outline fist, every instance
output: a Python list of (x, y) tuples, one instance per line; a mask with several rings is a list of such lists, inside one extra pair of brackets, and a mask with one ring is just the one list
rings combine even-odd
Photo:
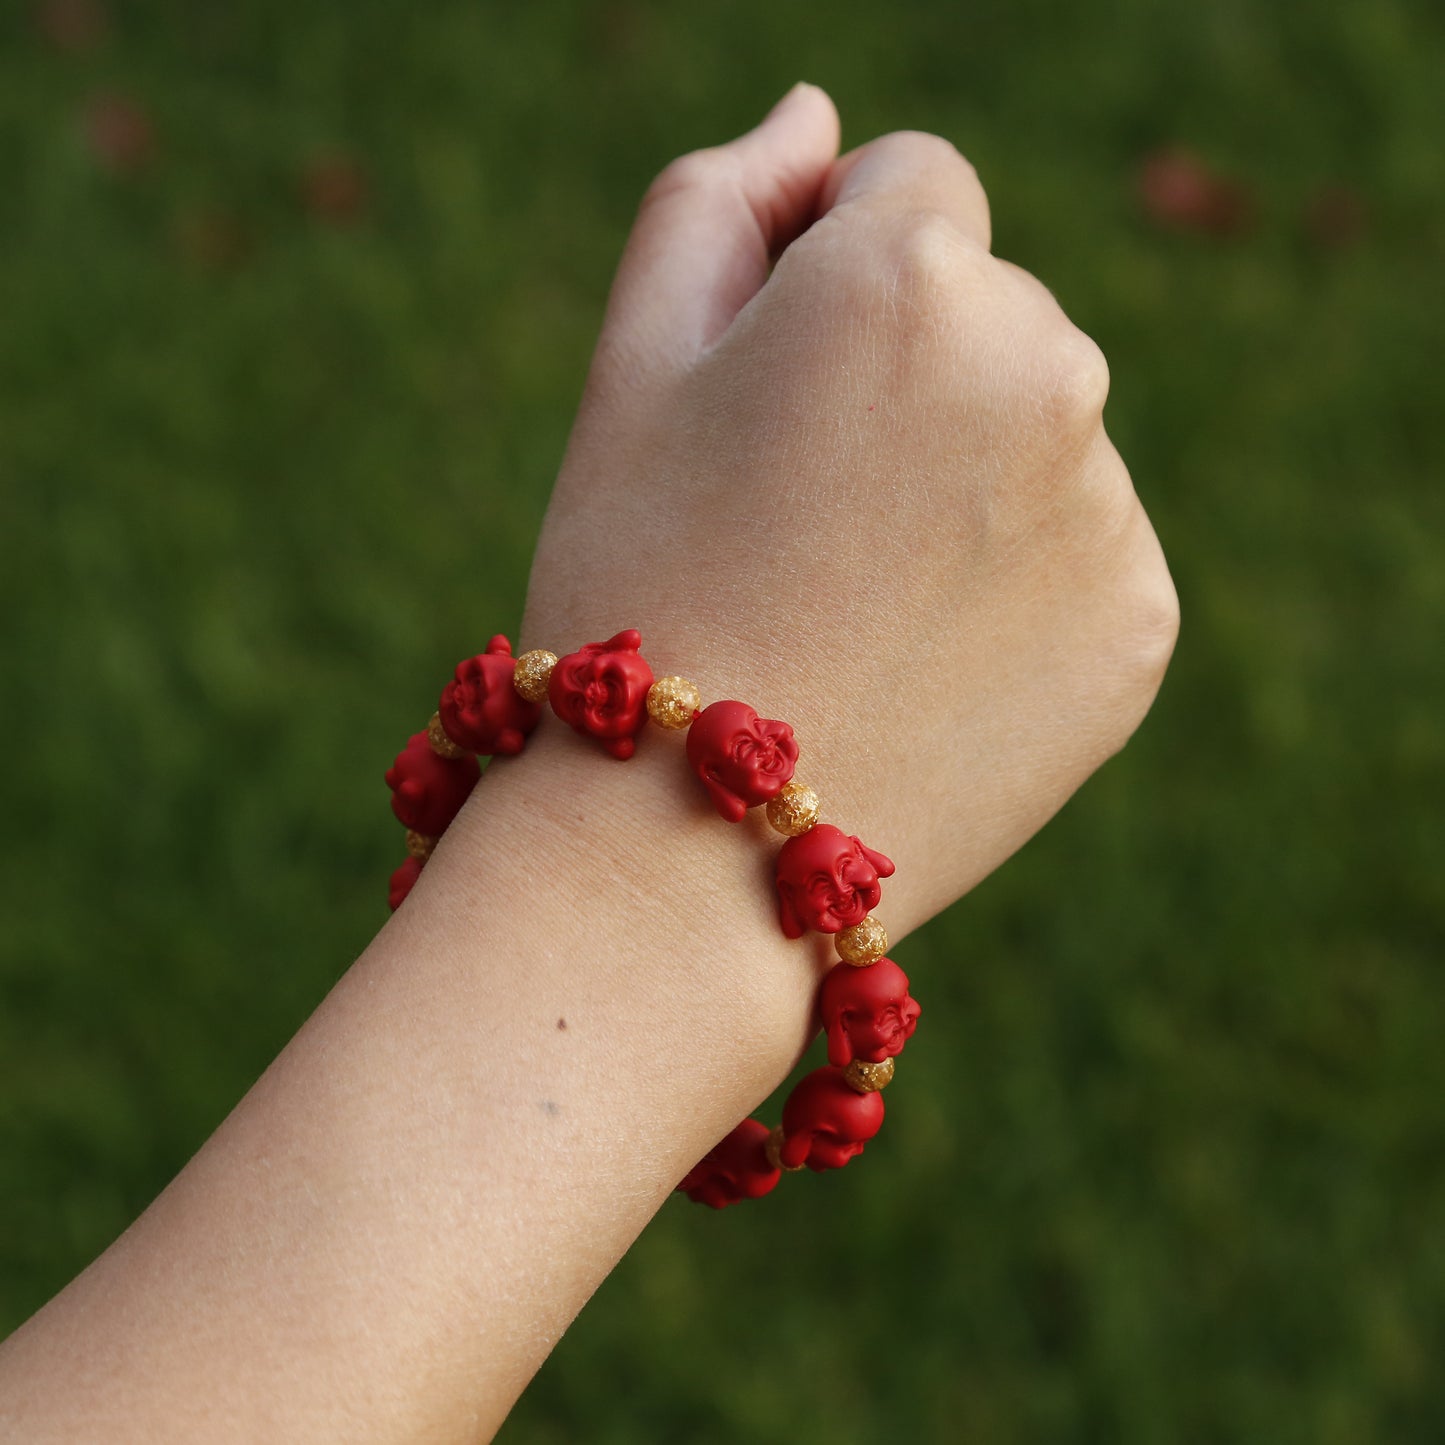
[(523, 630), (526, 646), (568, 646), (636, 622), (658, 670), (688, 675), (708, 699), (741, 697), (765, 717), (787, 717), (798, 741), (797, 777), (821, 793), (824, 816), (869, 839), (898, 863), (888, 922), (895, 938), (952, 901), (1033, 834), (1138, 725), (1158, 689), (1177, 631), (1176, 599), (1159, 547), (1102, 419), (1109, 374), (1103, 356), (1034, 277), (990, 253), (989, 204), (975, 171), (949, 143), (925, 134), (891, 134), (837, 159), (837, 115), (821, 91), (800, 86), (748, 136), (669, 165), (647, 194), (620, 267), (586, 390), (534, 562)]

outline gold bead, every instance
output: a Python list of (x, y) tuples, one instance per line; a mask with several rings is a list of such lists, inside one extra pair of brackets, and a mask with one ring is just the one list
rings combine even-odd
[(542, 649), (525, 652), (516, 659), (514, 670), (514, 688), (524, 700), (539, 704), (547, 698), (551, 673), (559, 658), (552, 652)]
[(452, 741), (445, 731), (439, 713), (433, 713), (427, 729), (428, 741), (434, 753), (443, 758), (455, 759), (465, 756), (467, 751)]
[(430, 856), (438, 841), (435, 837), (423, 834), (414, 830), (408, 830), (406, 834), (406, 846), (408, 854), (425, 862)]
[(886, 931), (877, 918), (870, 914), (857, 924), (841, 931), (835, 935), (835, 945), (840, 956), (845, 962), (858, 967), (868, 966), (878, 961), (887, 952), (889, 941)]
[(789, 781), (766, 806), (766, 814), (769, 824), (777, 831), (788, 836), (798, 836), (810, 830), (818, 820), (819, 800), (813, 789), (796, 781)]
[(874, 1063), (855, 1058), (844, 1070), (845, 1081), (857, 1092), (865, 1094), (882, 1090), (893, 1080), (895, 1069), (893, 1057), (886, 1057), (880, 1063)]
[(784, 1128), (780, 1125), (773, 1128), (764, 1146), (765, 1155), (770, 1165), (785, 1172), (798, 1172), (804, 1168), (802, 1164), (790, 1167), (783, 1164), (780, 1151), (785, 1140)]
[(676, 675), (656, 679), (649, 689), (646, 700), (647, 711), (654, 722), (665, 729), (681, 729), (689, 726), (701, 703), (699, 689), (691, 682)]

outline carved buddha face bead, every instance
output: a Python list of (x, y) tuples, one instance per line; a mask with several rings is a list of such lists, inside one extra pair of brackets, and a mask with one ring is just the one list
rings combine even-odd
[(810, 1073), (797, 1085), (785, 1104), (782, 1117), (784, 1141), (779, 1152), (782, 1164), (789, 1169), (805, 1165), (816, 1172), (843, 1166), (863, 1151), (865, 1144), (877, 1134), (885, 1117), (882, 1092), (859, 1093), (852, 1088), (837, 1069), (826, 1067)]
[(392, 808), (399, 821), (409, 829), (434, 837), (443, 833), (466, 799), (480, 775), (480, 767), (475, 757), (470, 754), (450, 759), (441, 757), (432, 749), (426, 730), (412, 736), (385, 776), (392, 793)]
[(779, 852), (775, 872), (782, 930), (788, 938), (797, 938), (809, 929), (832, 934), (861, 922), (882, 896), (879, 880), (895, 872), (892, 861), (831, 824), (818, 824), (806, 833), (785, 842)]
[(646, 697), (654, 680), (651, 668), (639, 653), (641, 638), (637, 629), (624, 630), (605, 642), (592, 643), (560, 659), (552, 669), (547, 690), (554, 712), (578, 732), (597, 738), (614, 757), (625, 760), (635, 753), (635, 737), (647, 722)]
[(759, 1198), (768, 1193), (778, 1182), (781, 1172), (769, 1162), (765, 1152), (770, 1132), (759, 1120), (748, 1118), (739, 1125), (692, 1169), (677, 1188), (693, 1201), (720, 1209), (746, 1198)]
[(458, 746), (482, 755), (514, 755), (522, 751), (527, 735), (536, 727), (541, 715), (540, 706), (521, 697), (514, 686), (515, 663), (508, 638), (499, 634), (491, 639), (485, 652), (458, 663), (454, 678), (443, 691), (438, 710), (445, 733)]
[(891, 959), (884, 958), (862, 969), (843, 962), (835, 966), (823, 980), (819, 1004), (828, 1045), (829, 1064), (843, 1068), (857, 1059), (873, 1064), (898, 1055), (914, 1032), (921, 1009), (910, 996), (908, 976)]
[(747, 808), (769, 802), (792, 777), (799, 750), (789, 723), (760, 718), (754, 709), (741, 702), (726, 700), (712, 703), (693, 720), (687, 738), (688, 763), (701, 780), (719, 813), (730, 822), (739, 822)]

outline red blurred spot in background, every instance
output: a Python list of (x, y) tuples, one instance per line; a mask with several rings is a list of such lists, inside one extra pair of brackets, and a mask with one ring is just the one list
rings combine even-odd
[(69, 52), (81, 52), (97, 48), (108, 36), (110, 27), (108, 14), (97, 0), (42, 0), (35, 10), (35, 26), (44, 39), (58, 49)]
[(1304, 218), (1306, 233), (1317, 244), (1328, 249), (1342, 249), (1357, 243), (1363, 238), (1368, 225), (1368, 214), (1365, 202), (1361, 195), (1351, 187), (1341, 184), (1330, 184), (1317, 189), (1306, 203)]
[(130, 174), (143, 168), (153, 157), (155, 146), (154, 129), (148, 116), (135, 101), (121, 95), (110, 94), (93, 97), (87, 104), (84, 117), (85, 138), (92, 155), (104, 167), (118, 174)]
[(187, 262), (203, 270), (221, 272), (236, 269), (248, 260), (254, 248), (252, 238), (238, 218), (227, 211), (214, 208), (197, 208), (179, 212), (172, 221), (172, 234), (176, 249)]
[(1136, 178), (1137, 194), (1146, 217), (1160, 228), (1224, 237), (1238, 234), (1247, 228), (1254, 214), (1250, 195), (1243, 185), (1212, 170), (1201, 158), (1184, 148), (1167, 148), (1150, 153), (1141, 161)]
[(364, 215), (368, 206), (369, 196), (366, 178), (358, 164), (350, 158), (339, 154), (318, 156), (307, 164), (300, 177), (301, 204), (312, 217), (329, 224), (342, 225), (354, 223)]

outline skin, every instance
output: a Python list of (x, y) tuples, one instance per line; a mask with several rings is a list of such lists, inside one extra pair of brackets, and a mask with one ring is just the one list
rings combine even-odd
[[(838, 118), (823, 92), (799, 86), (748, 136), (671, 164), (648, 192), (621, 263), (579, 414), (536, 552), (520, 644), (562, 652), (636, 624), (655, 670), (690, 676), (707, 700), (734, 695), (794, 726), (825, 814), (897, 862), (878, 911), (896, 940), (957, 898), (1024, 843), (1137, 727), (1157, 690), (1178, 629), (1175, 595), (1151, 528), (1102, 425), (1106, 364), (1038, 281), (989, 253), (989, 206), (972, 168), (948, 143), (924, 134), (890, 134), (838, 159)], [(546, 718), (523, 756), (490, 769), (410, 897), (193, 1161), (118, 1242), (0, 1349), (0, 1436), (44, 1440), (479, 1440), (489, 1438), (563, 1330), (692, 1164), (779, 1083), (808, 1041), (826, 943), (781, 938), (767, 882), (774, 838), (756, 813), (728, 827), (686, 775), (681, 736), (650, 733), (625, 765)]]

